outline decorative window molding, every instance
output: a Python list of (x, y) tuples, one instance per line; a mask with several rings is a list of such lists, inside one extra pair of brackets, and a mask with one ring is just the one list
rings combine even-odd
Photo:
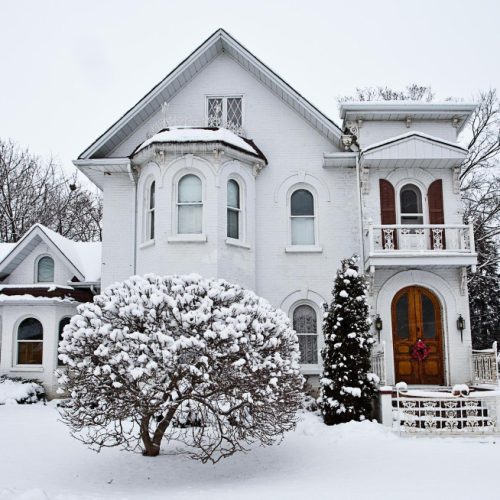
[(206, 96), (206, 106), (207, 126), (212, 127), (224, 127), (239, 135), (244, 135), (243, 126), (243, 95), (228, 95), (222, 96)]
[(40, 321), (33, 317), (27, 317), (22, 320), (17, 327), (16, 332), (16, 350), (15, 361), (16, 365), (23, 366), (25, 365), (36, 366), (42, 365), (43, 361), (43, 327)]
[(289, 245), (300, 247), (318, 247), (318, 242), (317, 233), (318, 233), (316, 212), (317, 214), (316, 200), (312, 191), (306, 186), (296, 186), (291, 192), (289, 198)]
[(302, 301), (293, 306), (291, 313), (293, 329), (296, 331), (299, 341), (300, 353), (300, 363), (304, 366), (314, 367), (319, 366), (319, 333), (320, 321), (318, 321), (319, 316), (315, 307), (310, 303)]
[(187, 173), (180, 178), (177, 184), (177, 235), (198, 235), (203, 233), (203, 186), (201, 178), (197, 175), (192, 173)]
[(55, 266), (54, 259), (49, 255), (42, 255), (36, 260), (35, 265), (35, 277), (37, 283), (54, 283), (54, 276)]
[(424, 219), (425, 215), (424, 204), (424, 197), (421, 189), (415, 183), (406, 183), (399, 189), (398, 200), (400, 225), (401, 224), (421, 225), (425, 223)]
[(237, 240), (244, 240), (243, 224), (244, 216), (243, 208), (244, 206), (244, 200), (242, 200), (242, 190), (239, 182), (235, 178), (230, 178), (227, 183), (227, 205), (226, 214), (227, 218), (226, 223), (226, 235), (228, 239)]

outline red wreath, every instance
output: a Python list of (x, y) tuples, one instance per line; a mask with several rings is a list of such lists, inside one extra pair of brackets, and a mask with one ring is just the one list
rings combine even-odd
[(428, 357), (430, 353), (430, 349), (425, 342), (420, 339), (419, 339), (412, 348), (411, 355), (412, 358), (418, 361), (424, 361)]

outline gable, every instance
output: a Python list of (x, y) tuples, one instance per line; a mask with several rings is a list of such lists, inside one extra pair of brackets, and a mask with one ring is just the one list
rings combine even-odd
[(392, 163), (396, 164), (401, 167), (411, 168), (412, 167), (430, 167), (445, 168), (458, 166), (462, 163), (467, 154), (467, 150), (456, 144), (425, 134), (418, 132), (411, 132), (379, 142), (363, 148), (361, 154), (362, 162), (371, 166), (377, 166), (382, 164), (388, 166)]
[(196, 77), (215, 59), (223, 53), (230, 58), (270, 90), (276, 96), (322, 134), (331, 141), (339, 139), (341, 133), (339, 127), (296, 91), (227, 33), (221, 28), (210, 37), (176, 68), (161, 82), (156, 86), (80, 155), (79, 159), (101, 158), (108, 157), (139, 128), (143, 127), (147, 122), (151, 122), (161, 109), (162, 105), (166, 102), (170, 103), (180, 91)]

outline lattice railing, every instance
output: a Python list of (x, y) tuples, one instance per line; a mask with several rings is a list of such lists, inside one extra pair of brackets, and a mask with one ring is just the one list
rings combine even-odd
[(475, 251), (472, 225), (443, 224), (437, 225), (403, 225), (399, 224), (389, 225), (377, 225), (369, 223), (366, 234), (370, 253), (384, 252), (448, 252), (471, 253)]
[(385, 385), (386, 381), (385, 370), (385, 343), (383, 342), (372, 351), (371, 360), (371, 371), (378, 376), (380, 385)]
[(472, 384), (498, 384), (499, 380), (498, 367), (498, 363), (497, 342), (494, 342), (492, 349), (482, 350), (473, 350), (472, 355), (473, 375)]
[(471, 396), (459, 397), (431, 398), (405, 397), (398, 392), (396, 397), (393, 401), (393, 421), (395, 428), (401, 432), (419, 434), (485, 434), (497, 432), (497, 397), (479, 397)]

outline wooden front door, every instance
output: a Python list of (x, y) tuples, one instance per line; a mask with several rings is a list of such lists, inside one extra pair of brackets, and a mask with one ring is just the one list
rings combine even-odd
[[(392, 318), (395, 376), (396, 383), (401, 381), (411, 384), (444, 385), (443, 360), (442, 324), (440, 303), (436, 296), (427, 289), (417, 286), (411, 286), (398, 291), (392, 302)], [(419, 339), (423, 341), (430, 351), (425, 359), (419, 361), (412, 353), (413, 348)]]

